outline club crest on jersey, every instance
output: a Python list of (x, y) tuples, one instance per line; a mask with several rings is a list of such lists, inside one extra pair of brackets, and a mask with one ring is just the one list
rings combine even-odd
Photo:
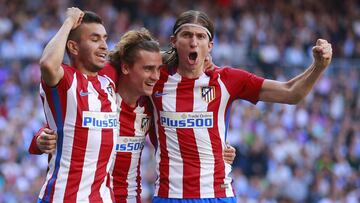
[(150, 125), (150, 117), (144, 117), (143, 119), (142, 117), (141, 124), (141, 131), (144, 132), (145, 132), (149, 129)]
[(113, 89), (110, 85), (106, 88), (108, 92), (113, 98)]
[(204, 86), (206, 87), (201, 87), (201, 93), (202, 99), (208, 103), (209, 103), (215, 99), (215, 87), (213, 86)]

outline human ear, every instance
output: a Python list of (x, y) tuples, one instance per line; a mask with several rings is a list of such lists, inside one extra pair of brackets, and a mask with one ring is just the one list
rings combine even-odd
[(172, 35), (170, 38), (170, 44), (172, 48), (175, 48), (176, 40), (176, 36)]
[(129, 74), (129, 66), (127, 64), (123, 63), (121, 65), (121, 70), (122, 74), (126, 75)]
[(209, 51), (210, 52), (212, 50), (213, 46), (213, 41), (210, 41), (208, 45)]
[(77, 42), (76, 42), (72, 40), (68, 40), (66, 46), (67, 44), (67, 48), (70, 54), (74, 55), (78, 55), (79, 51)]

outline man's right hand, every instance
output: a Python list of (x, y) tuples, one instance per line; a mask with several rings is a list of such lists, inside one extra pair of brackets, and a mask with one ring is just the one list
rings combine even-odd
[(54, 152), (56, 148), (57, 135), (55, 131), (48, 128), (45, 128), (40, 134), (37, 138), (36, 141), (37, 146), (43, 153), (50, 154)]
[(72, 8), (68, 8), (66, 12), (66, 19), (68, 19), (72, 21), (73, 25), (72, 29), (74, 29), (80, 25), (82, 20), (83, 15), (84, 17), (84, 12), (78, 8), (76, 7), (70, 7)]

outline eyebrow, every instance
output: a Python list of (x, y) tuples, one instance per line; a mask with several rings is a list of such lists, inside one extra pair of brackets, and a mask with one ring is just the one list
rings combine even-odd
[(147, 68), (153, 68), (158, 66), (155, 65), (145, 65), (142, 67)]

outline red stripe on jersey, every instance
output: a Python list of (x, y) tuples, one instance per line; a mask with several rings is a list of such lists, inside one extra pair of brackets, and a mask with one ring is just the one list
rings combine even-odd
[[(183, 198), (192, 198), (196, 197), (200, 198), (200, 160), (197, 146), (194, 132), (192, 128), (177, 128), (176, 130), (178, 137), (179, 147), (181, 155), (183, 162)], [(189, 81), (185, 78), (182, 78), (182, 81), (178, 85), (176, 91), (176, 112), (193, 112), (193, 106), (194, 98), (193, 91), (188, 91), (194, 89), (195, 80)]]
[[(213, 184), (215, 196), (215, 198), (226, 197), (226, 193), (225, 189), (220, 186), (224, 184), (225, 172), (225, 167), (222, 155), (222, 142), (218, 132), (219, 132), (218, 125), (214, 125), (213, 128), (209, 128), (208, 130), (210, 137), (211, 144), (214, 157), (214, 180)], [(221, 100), (221, 89), (217, 81), (218, 77), (211, 77), (210, 81), (209, 82), (209, 86), (213, 86), (216, 88), (215, 91), (215, 97), (216, 97), (213, 101), (208, 104), (208, 108), (207, 111), (209, 112), (213, 112), (213, 123), (218, 123), (218, 112)]]
[(106, 185), (110, 190), (112, 202), (115, 202), (115, 197), (113, 189), (110, 187), (110, 183), (111, 179), (110, 173), (107, 173)]
[(135, 134), (134, 124), (136, 119), (136, 115), (134, 112), (134, 108), (131, 107), (124, 102), (122, 101), (120, 105), (121, 110), (119, 118), (120, 124), (120, 136), (134, 136)]
[[(102, 129), (101, 136), (101, 143), (98, 158), (97, 164), (97, 168), (95, 174), (93, 183), (91, 187), (91, 193), (89, 196), (89, 202), (96, 201), (100, 199), (101, 199), (100, 193), (100, 188), (107, 174), (106, 168), (107, 169), (108, 160), (110, 159), (113, 144), (113, 139), (108, 139), (110, 138), (106, 136), (114, 136), (113, 133), (113, 129)], [(91, 78), (91, 82), (99, 94), (98, 99), (104, 102), (101, 102), (101, 112), (112, 112), (111, 106), (111, 102), (108, 99), (108, 94), (101, 87), (100, 81), (99, 81), (97, 77), (93, 78)]]
[[(119, 152), (116, 156), (113, 174), (113, 188), (116, 202), (126, 202), (126, 198), (128, 195), (128, 184), (127, 179), (131, 162), (132, 156), (132, 152), (122, 152), (120, 155)], [(121, 110), (119, 117), (120, 125), (120, 136), (134, 136), (135, 129), (134, 128), (134, 124), (136, 117), (136, 115), (132, 113), (134, 109), (128, 106), (125, 102), (121, 102), (120, 106)]]
[[(158, 146), (160, 146), (160, 150), (159, 177), (159, 181), (160, 183), (158, 192), (158, 196), (161, 197), (168, 197), (169, 191), (169, 159), (167, 147), (166, 140), (165, 130), (163, 126), (161, 126), (160, 120), (161, 119), (157, 119), (158, 131), (158, 139), (159, 141)], [(157, 113), (158, 118), (160, 117), (160, 112), (163, 111), (162, 102), (162, 97), (156, 97), (156, 95), (153, 95), (153, 100), (156, 104), (154, 105), (158, 107), (156, 114)], [(164, 84), (164, 83), (157, 82), (156, 86), (156, 89), (154, 89), (155, 94), (163, 92)], [(166, 82), (168, 79), (168, 74), (162, 74), (161, 73), (159, 82), (160, 81)]]
[(128, 188), (127, 175), (129, 170), (130, 164), (131, 163), (124, 163), (123, 160), (131, 161), (131, 153), (125, 153), (125, 152), (120, 155), (122, 156), (117, 155), (115, 160), (114, 169), (112, 173), (113, 179), (113, 187), (115, 198), (115, 199), (117, 203), (126, 202), (126, 198), (128, 193), (127, 188)]
[[(73, 202), (76, 203), (76, 199), (82, 175), (82, 172), (88, 137), (88, 128), (82, 128), (76, 127), (74, 130), (74, 134), (72, 152), (69, 172), (68, 179), (66, 186), (64, 197), (69, 203)], [(88, 83), (79, 72), (76, 72), (76, 77), (78, 81), (76, 89), (77, 95), (76, 93), (78, 109), (83, 110), (77, 112), (75, 126), (82, 126), (82, 114), (81, 116), (82, 111), (89, 111), (88, 96), (80, 96), (80, 90), (87, 90)], [(80, 80), (85, 80), (81, 83)], [(84, 84), (83, 86), (80, 84)]]

